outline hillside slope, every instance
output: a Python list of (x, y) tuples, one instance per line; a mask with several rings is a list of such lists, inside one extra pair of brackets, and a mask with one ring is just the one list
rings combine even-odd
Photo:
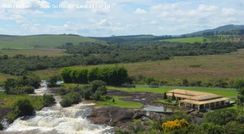
[(226, 34), (228, 35), (229, 34), (244, 35), (244, 25), (237, 25), (229, 24), (231, 25), (226, 25), (218, 27), (213, 29), (209, 29), (201, 31), (195, 32), (188, 34), (184, 34), (183, 36), (191, 37), (194, 36), (206, 36), (211, 35)]
[(99, 42), (98, 40), (90, 38), (78, 36), (79, 35), (40, 35), (22, 36), (16, 36), (0, 35), (0, 49), (6, 48), (15, 49), (24, 49), (43, 48), (56, 48), (61, 46), (67, 43), (72, 43), (75, 45), (76, 45), (82, 42)]

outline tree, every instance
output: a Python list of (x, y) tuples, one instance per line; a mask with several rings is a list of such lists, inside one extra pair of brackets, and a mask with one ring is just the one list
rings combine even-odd
[(13, 113), (17, 116), (15, 117), (28, 116), (34, 115), (35, 111), (33, 106), (31, 104), (29, 100), (23, 99), (25, 100), (21, 100), (17, 101), (17, 102), (13, 107)]

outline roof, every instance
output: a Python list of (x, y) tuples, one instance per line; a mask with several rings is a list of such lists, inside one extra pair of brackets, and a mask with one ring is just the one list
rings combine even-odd
[(219, 99), (215, 99), (203, 101), (189, 100), (188, 99), (182, 100), (179, 101), (181, 102), (193, 104), (200, 105), (204, 104), (208, 104), (217, 102), (226, 101), (230, 99), (228, 98), (217, 98)]
[(170, 91), (166, 94), (169, 96), (173, 96), (173, 93), (175, 97), (178, 97), (190, 100), (200, 101), (204, 101), (209, 100), (222, 98), (223, 97), (215, 94), (202, 92), (196, 91), (192, 91), (179, 89), (175, 89)]

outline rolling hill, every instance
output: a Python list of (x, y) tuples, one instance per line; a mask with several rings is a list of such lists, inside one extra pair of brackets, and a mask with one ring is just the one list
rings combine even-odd
[(229, 24), (231, 25), (226, 25), (218, 27), (213, 29), (209, 29), (201, 31), (195, 32), (188, 34), (181, 35), (187, 37), (202, 36), (218, 35), (220, 34), (225, 35), (233, 34), (240, 35), (244, 35), (244, 25), (237, 25)]
[(21, 36), (16, 36), (4, 35), (0, 35), (0, 49), (23, 49), (45, 48), (56, 48), (61, 46), (67, 43), (73, 43), (74, 45), (78, 44), (82, 42), (102, 42), (92, 38), (84, 37), (76, 35), (66, 35), (62, 34), (64, 35), (39, 35)]

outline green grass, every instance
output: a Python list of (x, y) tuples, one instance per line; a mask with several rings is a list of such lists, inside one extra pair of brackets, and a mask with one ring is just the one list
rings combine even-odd
[(8, 95), (2, 92), (0, 92), (0, 108), (12, 108), (13, 106), (18, 100), (27, 99), (29, 100), (36, 110), (41, 110), (39, 109), (43, 108), (44, 104), (43, 106), (43, 101), (42, 97), (37, 96), (21, 95)]
[(4, 48), (19, 49), (24, 49), (43, 48), (56, 48), (63, 45), (67, 43), (72, 43), (75, 45), (79, 44), (81, 42), (97, 42), (97, 40), (91, 38), (83, 37), (72, 35), (34, 35), (32, 36), (0, 36), (0, 49)]
[(64, 51), (65, 50), (59, 49), (2, 49), (4, 50), (0, 50), (0, 55), (7, 55), (11, 57), (17, 55), (33, 56), (47, 56), (51, 57), (62, 56), (67, 55), (69, 54), (65, 54)]
[(169, 86), (165, 86), (158, 88), (151, 88), (144, 86), (138, 86), (135, 88), (129, 88), (113, 87), (108, 87), (109, 90), (118, 90), (128, 92), (146, 92), (157, 93), (164, 94), (162, 93), (167, 92), (173, 89), (184, 89), (194, 91), (198, 91), (212, 93), (220, 95), (226, 97), (235, 98), (237, 96), (237, 92), (236, 89), (228, 88), (217, 88), (201, 87), (183, 87)]
[(135, 109), (140, 108), (144, 105), (138, 102), (129, 101), (125, 101), (121, 99), (124, 97), (115, 96), (113, 96), (113, 97), (115, 101), (114, 103), (112, 100), (100, 101), (98, 101), (96, 102), (97, 106), (111, 106), (123, 108), (131, 108)]
[(207, 40), (207, 38), (201, 37), (189, 37), (187, 38), (176, 38), (161, 40), (163, 41), (170, 42), (185, 43), (190, 43), (201, 42), (199, 43), (204, 42), (204, 40)]

